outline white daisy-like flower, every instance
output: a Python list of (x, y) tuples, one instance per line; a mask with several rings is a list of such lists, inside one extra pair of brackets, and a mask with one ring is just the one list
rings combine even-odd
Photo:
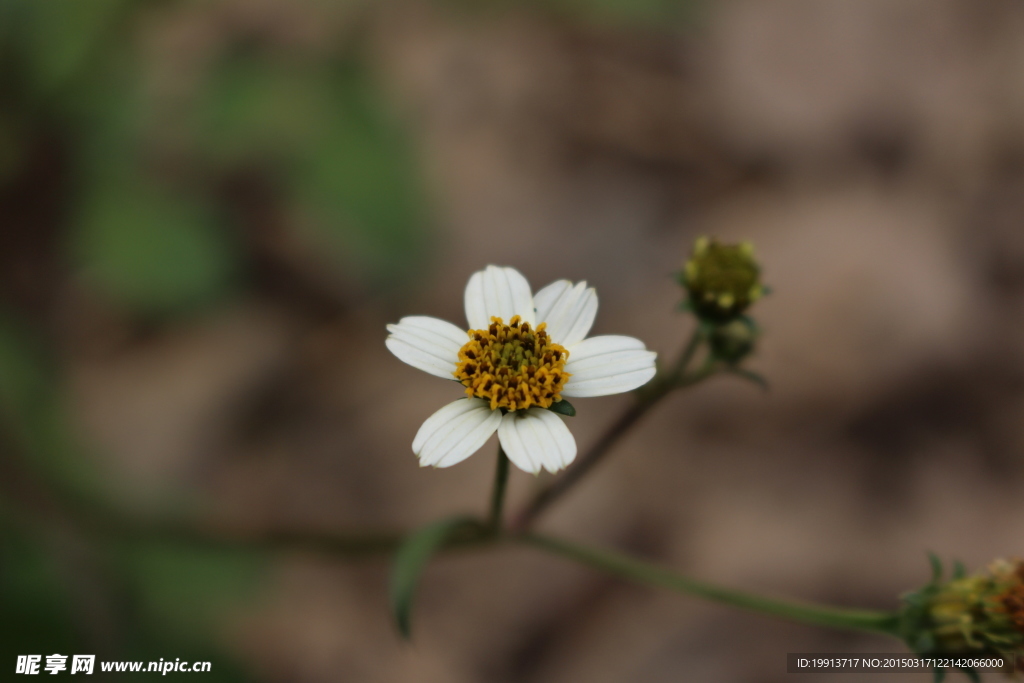
[(565, 397), (592, 397), (628, 392), (648, 382), (655, 374), (655, 352), (647, 350), (643, 342), (632, 337), (613, 335), (586, 338), (599, 308), (596, 293), (583, 282), (556, 281), (534, 294), (524, 276), (513, 268), (492, 266), (471, 275), (465, 293), (465, 308), (470, 330), (466, 331), (446, 321), (426, 316), (403, 317), (398, 324), (388, 324), (387, 348), (403, 362), (436, 376), (462, 383), (468, 396), (442, 407), (423, 423), (411, 445), (422, 466), (448, 467), (461, 462), (480, 449), (496, 430), (506, 456), (522, 470), (537, 474), (542, 468), (554, 473), (572, 463), (577, 451), (575, 440), (563, 420), (548, 408)]

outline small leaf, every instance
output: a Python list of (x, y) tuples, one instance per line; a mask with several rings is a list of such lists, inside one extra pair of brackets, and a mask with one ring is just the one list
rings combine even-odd
[(907, 605), (913, 607), (919, 607), (925, 603), (925, 599), (920, 591), (915, 591), (911, 592), (908, 592), (901, 595), (901, 600)]
[(572, 417), (576, 416), (576, 411), (573, 405), (565, 399), (554, 403), (547, 409), (552, 412), (569, 417)]
[(940, 667), (935, 667), (933, 670), (934, 679), (935, 683), (941, 683), (944, 681), (946, 673), (945, 669)]
[(952, 575), (952, 579), (963, 579), (966, 575), (966, 569), (964, 565), (960, 560), (954, 561)]
[(751, 382), (757, 385), (766, 392), (770, 390), (770, 386), (767, 380), (761, 375), (755, 372), (741, 368), (731, 368), (729, 372), (741, 378)]
[(751, 316), (747, 315), (741, 315), (738, 319), (746, 325), (752, 334), (752, 335), (756, 337), (761, 335), (761, 331), (760, 327), (757, 323)]
[(412, 533), (405, 539), (397, 550), (392, 568), (390, 591), (391, 605), (399, 631), (405, 639), (411, 638), (410, 616), (413, 598), (420, 576), (431, 558), (445, 543), (478, 526), (479, 522), (475, 518), (468, 516), (458, 516), (440, 520)]
[(928, 555), (932, 571), (932, 582), (937, 583), (941, 581), (944, 573), (942, 562), (940, 558), (933, 552), (929, 552)]

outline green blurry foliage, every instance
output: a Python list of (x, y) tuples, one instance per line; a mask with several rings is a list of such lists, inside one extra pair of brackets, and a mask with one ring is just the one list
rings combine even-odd
[(691, 19), (694, 11), (695, 0), (534, 0), (557, 11), (568, 12), (602, 22), (648, 25), (678, 24)]
[[(18, 655), (31, 654), (70, 653), (82, 643), (73, 623), (74, 609), (73, 595), (61, 581), (55, 560), (41, 549), (38, 536), (27, 533), (16, 525), (6, 509), (0, 507), (0, 585), (0, 659), (11, 671)], [(78, 654), (89, 654), (84, 650), (74, 650)]]
[(355, 55), (320, 64), (275, 61), (265, 56), (248, 54), (227, 59), (213, 71), (196, 114), (196, 145), (214, 166), (231, 167), (248, 163), (274, 161), (283, 175), (286, 195), (294, 216), (310, 217), (322, 243), (328, 244), (348, 269), (363, 269), (363, 276), (406, 276), (426, 247), (427, 203), (418, 177), (413, 145), (407, 132), (388, 109), (370, 69)]
[[(95, 678), (106, 681), (98, 662), (108, 660), (156, 661), (160, 659), (212, 662), (211, 671), (203, 674), (203, 680), (220, 683), (252, 680), (231, 656), (211, 645), (210, 625), (205, 620), (213, 607), (223, 607), (225, 594), (237, 598), (242, 592), (237, 585), (245, 585), (249, 572), (235, 573), (236, 565), (215, 560), (200, 568), (175, 554), (168, 555), (161, 566), (133, 567), (129, 564), (112, 565), (115, 576), (129, 568), (136, 570), (127, 586), (111, 587), (109, 579), (92, 588), (100, 593), (113, 589), (118, 599), (107, 603), (111, 623), (104, 624), (102, 637), (95, 632), (82, 605), (95, 602), (97, 594), (84, 595), (81, 577), (74, 577), (77, 569), (48, 551), (41, 528), (29, 533), (12, 521), (0, 505), (0, 616), (0, 660), (13, 668), (17, 655), (58, 653), (69, 656), (76, 654), (96, 654)], [(109, 680), (140, 680), (152, 678), (153, 674), (122, 674), (111, 675)], [(177, 605), (152, 612), (150, 605), (173, 599)], [(179, 617), (169, 629), (166, 614), (172, 611)], [(228, 591), (213, 592), (242, 579)], [(183, 576), (173, 577), (170, 571), (183, 571)]]
[[(71, 242), (66, 252), (111, 302), (148, 316), (196, 311), (224, 300), (245, 273), (242, 252), (225, 237), (248, 226), (227, 225), (218, 186), (236, 174), (257, 169), (276, 184), (282, 211), (295, 238), (310, 242), (312, 252), (346, 273), (346, 279), (372, 284), (411, 278), (413, 264), (422, 262), (430, 220), (410, 134), (390, 109), (367, 60), (358, 27), (332, 51), (274, 48), (268, 41), (224, 30), (192, 93), (173, 103), (172, 115), (154, 92), (143, 42), (158, 13), (177, 6), (200, 17), (207, 9), (200, 5), (121, 0), (0, 0), (0, 182), (17, 174), (20, 147), (16, 141), (56, 126), (72, 148), (74, 192), (54, 200), (69, 204)], [(176, 173), (155, 172), (168, 158)], [(6, 124), (22, 120), (34, 122), (24, 130)]]
[(211, 204), (177, 194), (139, 175), (124, 172), (91, 185), (86, 194), (72, 252), (84, 266), (84, 274), (118, 303), (141, 312), (160, 313), (197, 307), (213, 302), (227, 290), (236, 266), (231, 246), (220, 229)]
[(317, 212), (320, 224), (335, 238), (351, 244), (362, 257), (368, 259), (374, 271), (408, 275), (425, 250), (426, 203), (417, 178), (411, 145), (404, 130), (390, 118), (367, 70), (356, 63), (335, 71), (324, 88), (334, 120), (323, 137), (299, 159), (294, 190), (298, 198)]
[[(158, 3), (141, 0), (0, 0), (0, 72), (14, 69), (0, 83), (17, 83), (20, 101), (0, 105), (0, 182), (15, 173), (20, 154), (17, 139), (32, 133), (5, 123), (18, 120), (57, 122), (74, 148), (75, 190), (67, 200), (72, 218), (70, 256), (113, 303), (148, 316), (187, 313), (223, 302), (245, 274), (244, 254), (225, 237), (239, 227), (224, 225), (222, 201), (212, 189), (234, 173), (258, 168), (276, 183), (288, 229), (351, 280), (377, 283), (414, 280), (428, 253), (430, 216), (410, 133), (389, 108), (357, 27), (331, 51), (276, 48), (252, 36), (227, 34), (202, 73), (197, 94), (179, 103), (178, 122), (152, 116), (151, 83), (147, 83), (142, 31), (161, 12), (177, 7), (201, 13), (204, 6), (178, 2)], [(533, 9), (588, 21), (670, 26), (690, 16), (696, 0), (530, 0)], [(158, 176), (149, 170), (162, 149), (186, 155), (183, 172)], [(510, 2), (496, 0), (474, 5), (477, 10), (514, 7)]]
[[(80, 570), (68, 561), (68, 531), (30, 516), (0, 493), (0, 660), (11, 662), (20, 654), (96, 654), (101, 658), (151, 660), (176, 657), (214, 662), (210, 681), (247, 680), (227, 655), (214, 645), (215, 615), (240, 604), (250, 604), (260, 577), (264, 559), (252, 552), (204, 549), (152, 539), (112, 543), (105, 532), (81, 534), (89, 527), (74, 527), (75, 545), (85, 544), (103, 574), (97, 595), (82, 595), (90, 587), (83, 584)], [(104, 497), (99, 472), (93, 469), (72, 435), (62, 403), (62, 386), (37, 341), (24, 329), (0, 315), (0, 449), (13, 447), (27, 477), (39, 476), (76, 506), (94, 506)], [(89, 616), (81, 604), (102, 601), (117, 618), (112, 652), (97, 652)], [(77, 507), (63, 511), (84, 524)]]
[(691, 23), (697, 17), (702, 0), (529, 0), (525, 3), (520, 0), (446, 0), (448, 4), (461, 11), (469, 12), (519, 10), (526, 6), (538, 11), (586, 23), (634, 26), (649, 28), (671, 28)]
[(68, 427), (56, 372), (39, 349), (38, 339), (9, 316), (0, 314), (0, 432), (9, 442), (20, 450), (23, 457), (31, 461), (32, 466), (63, 485), (79, 489), (91, 488), (97, 485), (98, 477), (80, 456), (74, 445), (74, 438)]
[(0, 112), (0, 185), (11, 180), (24, 159), (24, 152), (23, 127), (20, 122)]
[(88, 66), (96, 51), (104, 42), (109, 42), (119, 20), (123, 18), (130, 0), (47, 0), (43, 2), (28, 0), (0, 0), (2, 16), (10, 28), (5, 38), (17, 42), (30, 71), (28, 81), (39, 94), (49, 93), (67, 83)]
[(184, 546), (152, 540), (123, 547), (117, 554), (123, 568), (127, 570), (131, 587), (138, 599), (136, 605), (144, 619), (160, 624), (163, 633), (172, 633), (179, 639), (194, 638), (195, 634), (206, 634), (217, 625), (214, 618), (232, 605), (247, 604), (251, 608), (262, 578), (263, 558), (254, 553), (235, 550)]
[(248, 51), (244, 54), (228, 56), (215, 65), (206, 78), (192, 116), (192, 133), (197, 150), (211, 165), (224, 171), (252, 162), (271, 162), (286, 164), (321, 138), (331, 121), (324, 106), (323, 75), (312, 71), (309, 64), (287, 63)]

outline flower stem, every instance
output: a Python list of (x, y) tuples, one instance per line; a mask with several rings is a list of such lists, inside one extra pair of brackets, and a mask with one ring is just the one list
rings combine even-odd
[(704, 339), (704, 333), (699, 323), (694, 330), (687, 344), (678, 357), (667, 377), (668, 383), (679, 382)]
[(509, 472), (509, 460), (499, 442), (497, 456), (497, 461), (494, 485), (492, 493), (487, 528), (490, 533), (496, 535), (502, 530), (502, 515)]
[(698, 325), (670, 370), (657, 376), (646, 386), (637, 392), (637, 399), (604, 433), (588, 451), (579, 457), (573, 465), (555, 480), (537, 492), (522, 511), (517, 515), (512, 524), (513, 531), (522, 532), (557, 499), (563, 495), (597, 464), (601, 461), (613, 445), (642, 417), (663, 398), (677, 388), (693, 385), (715, 373), (714, 363), (705, 363), (703, 368), (692, 375), (687, 375), (686, 370), (704, 340), (704, 334)]
[(864, 631), (898, 637), (898, 613), (841, 608), (802, 602), (770, 598), (722, 587), (676, 574), (662, 567), (611, 551), (592, 548), (544, 535), (527, 534), (517, 537), (519, 541), (635, 582), (664, 588), (778, 618), (821, 626), (850, 630)]

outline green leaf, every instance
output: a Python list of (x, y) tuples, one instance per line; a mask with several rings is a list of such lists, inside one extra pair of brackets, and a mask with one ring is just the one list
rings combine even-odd
[(50, 387), (56, 380), (44, 367), (39, 349), (39, 341), (33, 338), (24, 327), (5, 315), (0, 315), (0, 413), (7, 412), (17, 417), (19, 423), (27, 421), (30, 411), (51, 400)]
[(0, 551), (5, 559), (0, 565), (0, 612), (5, 616), (0, 622), (0, 655), (7, 661), (13, 661), (17, 655), (38, 651), (48, 647), (50, 652), (63, 652), (81, 645), (75, 626), (75, 607), (82, 604), (76, 602), (72, 587), (67, 584), (66, 558), (58, 559), (47, 553), (45, 544), (53, 539), (40, 531), (38, 527), (23, 529), (15, 526), (16, 516), (0, 508)]
[(229, 606), (251, 600), (258, 590), (263, 573), (264, 560), (258, 554), (242, 550), (214, 548), (197, 548), (162, 542), (142, 542), (125, 547), (120, 558), (132, 579), (135, 602), (145, 616), (160, 624), (163, 631), (183, 636), (202, 632), (213, 624), (219, 611)]
[(440, 520), (412, 533), (405, 539), (396, 552), (393, 564), (390, 587), (390, 596), (393, 613), (399, 630), (403, 637), (407, 639), (411, 638), (410, 616), (414, 595), (420, 576), (433, 555), (449, 541), (479, 526), (478, 520), (469, 516), (458, 516)]
[(323, 69), (304, 63), (284, 63), (253, 54), (243, 54), (226, 58), (211, 71), (191, 120), (199, 151), (216, 166), (230, 167), (248, 164), (268, 158), (288, 163), (317, 149), (333, 118), (325, 94), (331, 85)]
[(208, 303), (226, 291), (234, 267), (233, 256), (209, 208), (200, 202), (174, 194), (168, 189), (122, 169), (97, 184), (86, 198), (74, 243), (75, 254), (87, 277), (119, 303), (146, 313), (161, 313), (195, 307)]
[(426, 247), (424, 227), (429, 224), (425, 197), (409, 132), (391, 115), (371, 73), (356, 60), (336, 70), (322, 88), (331, 123), (315, 143), (296, 160), (293, 192), (330, 252), (332, 245), (350, 270), (363, 270), (365, 275), (412, 276), (417, 263), (422, 262)]
[(566, 400), (562, 400), (554, 403), (547, 409), (552, 412), (569, 417), (573, 417), (576, 416), (576, 410), (572, 404)]
[(729, 368), (728, 372), (757, 385), (765, 391), (770, 391), (770, 386), (767, 380), (761, 375), (755, 372), (742, 368)]
[(953, 567), (952, 576), (951, 578), (955, 580), (964, 578), (966, 575), (966, 569), (964, 565), (960, 560), (955, 560)]
[(30, 332), (24, 324), (0, 311), (0, 426), (15, 443), (21, 457), (60, 484), (78, 489), (87, 489), (99, 485), (102, 481), (88, 459), (81, 457), (82, 453), (69, 422), (54, 359), (50, 356), (43, 340)]
[(761, 334), (761, 329), (754, 318), (749, 315), (743, 314), (738, 319), (746, 325), (754, 337), (759, 337)]
[(22, 4), (25, 20), (19, 39), (25, 42), (32, 65), (35, 84), (46, 93), (70, 81), (87, 65), (93, 52), (111, 40), (116, 24), (125, 14), (130, 4), (124, 0), (91, 0), (87, 2), (76, 0), (48, 0), (44, 2), (26, 2)]
[(944, 571), (941, 559), (933, 552), (929, 552), (928, 556), (932, 572), (932, 577), (931, 579), (932, 583), (937, 583), (942, 580)]
[(933, 668), (934, 682), (937, 683), (941, 683), (944, 681), (946, 674), (946, 669), (939, 667)]

